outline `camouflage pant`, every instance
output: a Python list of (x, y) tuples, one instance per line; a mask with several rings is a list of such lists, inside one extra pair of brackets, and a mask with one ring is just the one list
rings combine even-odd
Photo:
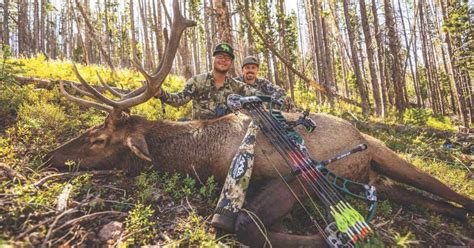
[(216, 208), (212, 222), (213, 226), (221, 228), (227, 231), (233, 231), (235, 219), (237, 214), (244, 204), (246, 194), (252, 172), (254, 161), (254, 148), (256, 141), (256, 135), (259, 127), (252, 121), (248, 127), (247, 132), (241, 144), (237, 153), (233, 159)]

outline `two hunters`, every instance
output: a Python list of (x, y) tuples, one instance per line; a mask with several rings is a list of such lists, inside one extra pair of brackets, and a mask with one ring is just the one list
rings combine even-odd
[(212, 71), (191, 77), (186, 83), (182, 91), (175, 93), (170, 93), (160, 89), (155, 96), (160, 99), (163, 103), (176, 107), (182, 106), (192, 100), (192, 119), (197, 120), (214, 119), (225, 115), (231, 112), (226, 104), (227, 96), (231, 94), (238, 94), (243, 96), (266, 95), (279, 99), (283, 98), (286, 94), (284, 90), (265, 79), (255, 77), (258, 71), (259, 61), (253, 56), (246, 57), (243, 61), (242, 70), (244, 74), (239, 77), (231, 78), (228, 74), (235, 58), (233, 49), (228, 43), (221, 43), (216, 46), (213, 52), (213, 67)]

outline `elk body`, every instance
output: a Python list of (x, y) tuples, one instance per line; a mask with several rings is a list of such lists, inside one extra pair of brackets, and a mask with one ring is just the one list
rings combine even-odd
[[(170, 38), (160, 65), (151, 76), (137, 62), (133, 63), (146, 79), (146, 86), (125, 95), (121, 94), (108, 87), (109, 92), (121, 99), (112, 100), (99, 93), (82, 78), (74, 66), (74, 70), (84, 89), (75, 89), (93, 100), (89, 100), (71, 95), (66, 90), (64, 82), (60, 85), (62, 93), (70, 100), (86, 106), (97, 108), (110, 113), (102, 125), (93, 128), (46, 155), (47, 163), (64, 170), (66, 161), (73, 160), (81, 169), (104, 169), (123, 168), (135, 175), (145, 167), (151, 167), (163, 171), (187, 173), (203, 178), (213, 175), (220, 182), (224, 181), (232, 159), (240, 144), (250, 122), (250, 117), (244, 114), (225, 116), (215, 120), (182, 122), (160, 121), (151, 121), (139, 116), (129, 115), (126, 110), (148, 100), (157, 92), (170, 70), (183, 30), (194, 24), (183, 17), (179, 11), (177, 1), (173, 1), (174, 19)], [(323, 114), (314, 114), (309, 116), (318, 125), (313, 133), (308, 133), (302, 129), (297, 129), (302, 136), (313, 159), (323, 160), (350, 149), (359, 144), (363, 143), (368, 145), (368, 149), (331, 164), (329, 168), (338, 175), (358, 182), (369, 183), (377, 187), (377, 191), (392, 200), (407, 204), (417, 204), (444, 214), (463, 219), (468, 212), (474, 212), (474, 201), (455, 192), (432, 176), (419, 170), (397, 155), (376, 139), (360, 132), (349, 123), (339, 118)], [(262, 134), (258, 134), (252, 182), (263, 183), (279, 177), (275, 167), (283, 174), (290, 173), (289, 169), (277, 151)], [(277, 205), (273, 204), (274, 208), (286, 206), (283, 212), (273, 217), (277, 218), (295, 202), (276, 187), (269, 195), (281, 202)], [(306, 242), (315, 245), (314, 239), (274, 234), (280, 245), (290, 244), (297, 245)], [(392, 180), (432, 193), (444, 200), (435, 200), (408, 190), (397, 184), (392, 183)], [(272, 205), (269, 201), (261, 200), (257, 198), (254, 205)], [(299, 116), (290, 113), (285, 116), (290, 120), (294, 120)], [(447, 202), (454, 202), (462, 207), (455, 206)]]
[[(105, 169), (122, 168), (134, 174), (146, 167), (152, 167), (161, 171), (186, 173), (204, 178), (212, 175), (220, 182), (224, 181), (233, 157), (237, 151), (251, 118), (243, 114), (225, 116), (215, 120), (182, 122), (160, 121), (149, 121), (139, 116), (126, 116), (116, 119), (112, 116), (108, 117), (102, 126), (95, 127), (48, 154), (48, 158), (52, 165), (60, 169), (65, 169), (65, 162), (69, 160), (76, 161), (79, 167), (85, 169)], [(309, 115), (318, 126), (311, 134), (302, 128), (298, 128), (312, 157), (319, 160), (327, 159), (337, 154), (348, 150), (361, 143), (368, 144), (368, 150), (355, 154), (329, 165), (330, 169), (338, 175), (355, 181), (374, 185), (380, 193), (392, 200), (407, 204), (414, 203), (457, 218), (463, 218), (467, 212), (474, 210), (474, 201), (455, 192), (435, 178), (421, 171), (397, 155), (378, 140), (360, 132), (348, 122), (339, 118), (324, 114)], [(259, 133), (255, 150), (255, 162), (252, 181), (258, 184), (279, 176), (274, 167), (284, 174), (291, 172), (280, 155), (263, 135)], [(454, 206), (446, 202), (434, 200), (403, 188), (392, 183), (390, 179), (432, 193), (445, 199), (462, 205), (464, 208)], [(297, 114), (289, 114), (285, 116), (290, 120), (297, 119)]]

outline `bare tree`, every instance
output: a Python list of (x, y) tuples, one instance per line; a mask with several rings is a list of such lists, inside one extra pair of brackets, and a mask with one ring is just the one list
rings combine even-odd
[(366, 50), (367, 52), (369, 69), (370, 73), (372, 87), (375, 104), (375, 113), (379, 116), (383, 116), (383, 105), (381, 97), (381, 93), (379, 85), (375, 65), (374, 47), (372, 41), (372, 36), (370, 32), (365, 2), (365, 0), (359, 0), (360, 9), (361, 15), (362, 26), (365, 39)]
[(350, 14), (349, 13), (348, 0), (343, 0), (343, 6), (346, 26), (349, 38), (352, 62), (356, 78), (356, 82), (359, 92), (361, 99), (361, 103), (364, 114), (368, 116), (370, 109), (366, 88), (362, 79), (362, 75), (360, 66), (359, 61), (359, 57), (357, 53), (357, 43), (355, 39), (355, 32), (351, 22)]
[(84, 20), (86, 26), (89, 33), (92, 37), (99, 48), (99, 49), (101, 53), (104, 57), (109, 67), (113, 69), (115, 68), (112, 62), (110, 55), (106, 52), (101, 43), (101, 42), (95, 33), (95, 30), (90, 21), (86, 11), (84, 9), (79, 2), (79, 0), (74, 0), (76, 1), (76, 5), (82, 16)]
[(400, 43), (394, 16), (394, 13), (392, 5), (391, 0), (384, 0), (385, 11), (386, 27), (388, 31), (388, 38), (391, 57), (392, 67), (391, 69), (392, 73), (391, 75), (395, 93), (395, 104), (399, 114), (401, 116), (404, 112), (407, 104), (406, 104), (404, 92), (404, 79), (402, 74), (400, 50)]

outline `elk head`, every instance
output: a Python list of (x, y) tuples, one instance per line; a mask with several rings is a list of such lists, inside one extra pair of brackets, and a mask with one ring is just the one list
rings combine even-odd
[(184, 18), (179, 10), (178, 1), (174, 0), (173, 5), (174, 19), (172, 24), (170, 37), (166, 45), (164, 56), (153, 73), (147, 73), (135, 56), (132, 63), (145, 77), (144, 86), (127, 94), (121, 94), (105, 84), (97, 73), (99, 80), (110, 93), (120, 99), (116, 100), (107, 98), (86, 82), (79, 73), (74, 64), (73, 70), (82, 85), (81, 89), (73, 84), (68, 85), (75, 88), (79, 93), (92, 99), (90, 100), (74, 96), (67, 92), (65, 82), (60, 83), (61, 92), (70, 100), (85, 106), (99, 109), (108, 113), (108, 116), (102, 125), (94, 127), (77, 137), (48, 153), (45, 159), (47, 163), (59, 169), (64, 169), (68, 167), (68, 161), (72, 161), (82, 169), (110, 169), (123, 165), (139, 167), (144, 164), (152, 162), (144, 131), (151, 123), (142, 117), (129, 115), (128, 109), (147, 101), (158, 91), (170, 70), (179, 45), (179, 41), (183, 32), (187, 27), (194, 26), (195, 22)]

